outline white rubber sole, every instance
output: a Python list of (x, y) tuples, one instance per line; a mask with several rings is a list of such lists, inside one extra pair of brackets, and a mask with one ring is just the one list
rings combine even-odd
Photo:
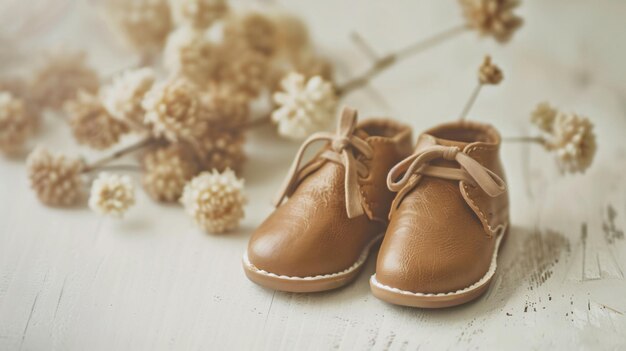
[(475, 299), (482, 295), (487, 289), (496, 271), (498, 251), (507, 234), (506, 225), (504, 225), (497, 235), (496, 242), (489, 269), (481, 279), (468, 287), (457, 291), (444, 293), (424, 293), (408, 291), (386, 285), (379, 282), (376, 278), (376, 273), (370, 279), (370, 286), (373, 294), (378, 298), (382, 300), (393, 304), (413, 307), (428, 308), (440, 308), (456, 306), (470, 301)]
[(291, 292), (316, 292), (329, 290), (341, 287), (349, 283), (357, 276), (367, 259), (372, 248), (383, 239), (384, 234), (380, 234), (367, 244), (357, 260), (348, 268), (339, 272), (326, 274), (322, 275), (301, 277), (281, 275), (260, 269), (250, 262), (247, 251), (244, 255), (242, 261), (245, 274), (250, 280), (259, 285), (275, 290)]

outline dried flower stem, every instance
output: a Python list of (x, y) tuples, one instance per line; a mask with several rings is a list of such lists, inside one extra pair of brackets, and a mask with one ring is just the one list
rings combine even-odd
[(369, 82), (373, 78), (397, 62), (435, 46), (443, 42), (468, 30), (467, 25), (464, 24), (456, 26), (410, 45), (395, 52), (390, 53), (376, 60), (370, 68), (362, 74), (337, 87), (337, 95), (341, 96), (361, 87)]
[(113, 153), (112, 154), (85, 166), (82, 171), (84, 173), (88, 173), (100, 168), (113, 161), (121, 157), (146, 147), (154, 143), (157, 140), (151, 137), (147, 137), (134, 144), (128, 146)]
[(541, 137), (536, 137), (523, 136), (519, 137), (508, 137), (502, 138), (503, 142), (511, 142), (530, 143), (536, 143), (543, 144), (545, 141), (545, 139)]
[(271, 114), (269, 114), (269, 113), (261, 117), (257, 118), (256, 118), (246, 123), (242, 126), (242, 128), (249, 129), (254, 129), (271, 123)]
[(476, 87), (473, 90), (460, 115), (459, 116), (459, 120), (465, 120), (471, 108), (474, 104), (478, 96), (483, 85), (482, 83), (478, 83)]

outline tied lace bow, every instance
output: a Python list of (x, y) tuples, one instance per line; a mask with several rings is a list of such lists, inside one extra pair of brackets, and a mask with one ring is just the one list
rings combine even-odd
[[(387, 177), (387, 185), (390, 190), (398, 193), (392, 207), (392, 211), (396, 209), (403, 197), (418, 184), (422, 175), (431, 176), (446, 179), (463, 181), (480, 187), (485, 193), (491, 197), (497, 197), (506, 191), (506, 184), (499, 176), (462, 151), (458, 147), (452, 146), (432, 145), (410, 156), (402, 161), (392, 168)], [(435, 166), (428, 164), (431, 160), (440, 159), (451, 161), (455, 161), (462, 167), (458, 168), (454, 168)]]
[[(320, 167), (323, 162), (328, 161), (343, 165), (345, 172), (344, 183), (346, 208), (348, 219), (364, 214), (357, 176), (366, 177), (368, 172), (366, 166), (356, 159), (354, 155), (355, 150), (367, 158), (371, 158), (373, 153), (372, 149), (366, 141), (354, 135), (357, 118), (356, 110), (344, 107), (336, 133), (320, 132), (312, 134), (301, 146), (291, 167), (275, 202), (275, 206), (279, 206), (285, 198), (291, 195), (301, 180)], [(326, 141), (329, 147), (320, 154), (316, 160), (300, 168), (300, 164), (305, 152), (309, 146), (318, 141)]]

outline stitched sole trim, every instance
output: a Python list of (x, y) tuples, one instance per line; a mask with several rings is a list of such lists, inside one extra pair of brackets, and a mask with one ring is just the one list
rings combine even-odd
[(321, 275), (300, 277), (296, 276), (279, 275), (259, 268), (250, 262), (247, 251), (244, 255), (242, 260), (246, 274), (252, 281), (260, 285), (275, 289), (296, 292), (310, 292), (328, 290), (341, 286), (350, 281), (350, 278), (356, 275), (368, 258), (371, 248), (383, 238), (384, 234), (380, 234), (367, 244), (356, 261), (349, 267), (343, 271)]
[[(468, 301), (479, 296), (488, 285), (495, 273), (497, 266), (497, 256), (502, 241), (505, 236), (507, 225), (505, 224), (502, 228), (496, 239), (496, 245), (489, 268), (485, 275), (478, 281), (466, 288), (452, 292), (442, 293), (421, 293), (404, 290), (386, 285), (379, 282), (376, 278), (376, 274), (372, 275), (370, 279), (370, 284), (375, 294), (378, 297), (390, 303), (420, 307), (445, 307), (457, 305)], [(382, 294), (377, 294), (376, 288), (382, 290)], [(415, 300), (415, 303), (411, 302), (411, 298)], [(393, 297), (398, 296), (398, 301)], [(442, 304), (438, 305), (438, 299)]]

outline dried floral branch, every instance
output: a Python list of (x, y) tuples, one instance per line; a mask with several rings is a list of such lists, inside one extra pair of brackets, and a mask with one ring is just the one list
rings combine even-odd
[(378, 58), (368, 70), (361, 74), (338, 86), (336, 90), (338, 96), (345, 95), (365, 85), (372, 79), (390, 67), (397, 62), (412, 56), (427, 49), (437, 45), (468, 30), (468, 26), (464, 24), (456, 26), (427, 38), (421, 40), (406, 47)]
[(145, 148), (157, 142), (157, 140), (152, 137), (148, 137), (143, 139), (136, 143), (132, 144), (114, 152), (113, 153), (83, 167), (82, 169), (82, 173), (88, 173), (99, 169), (105, 165), (124, 156)]
[(503, 74), (499, 67), (492, 63), (490, 56), (486, 56), (482, 64), (479, 69), (478, 74), (478, 83), (472, 92), (461, 113), (459, 117), (460, 120), (464, 120), (467, 116), (471, 108), (475, 102), (481, 90), (484, 85), (496, 85), (500, 83), (503, 78)]

